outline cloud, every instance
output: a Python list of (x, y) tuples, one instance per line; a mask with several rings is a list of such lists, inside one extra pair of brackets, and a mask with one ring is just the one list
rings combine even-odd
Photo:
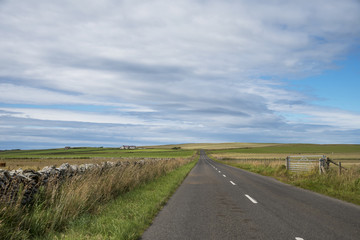
[[(6, 126), (13, 126), (9, 118), (18, 120), (17, 130), (27, 126), (26, 121), (35, 121), (38, 127), (45, 122), (53, 128), (71, 123), (71, 129), (95, 123), (113, 144), (118, 138), (108, 132), (114, 129), (107, 124), (116, 124), (125, 140), (163, 143), (175, 141), (244, 141), (285, 141), (289, 133), (295, 135), (301, 132), (321, 131), (323, 135), (333, 130), (350, 132), (358, 129), (358, 114), (329, 107), (325, 108), (311, 104), (316, 95), (297, 89), (290, 90), (291, 83), (280, 79), (300, 79), (336, 67), (333, 63), (357, 47), (360, 34), (360, 3), (354, 0), (334, 1), (250, 1), (163, 1), (73, 1), (51, 2), (43, 0), (5, 1), (0, 3), (0, 95), (1, 116)], [(67, 139), (78, 134), (66, 127)], [(88, 138), (97, 143), (105, 140), (98, 133), (96, 138)], [(123, 131), (124, 125), (132, 127), (132, 131)], [(22, 136), (31, 135), (29, 128)], [(293, 137), (296, 141), (309, 138)], [(333, 134), (335, 142), (339, 134)], [(321, 137), (312, 141), (322, 141)]]

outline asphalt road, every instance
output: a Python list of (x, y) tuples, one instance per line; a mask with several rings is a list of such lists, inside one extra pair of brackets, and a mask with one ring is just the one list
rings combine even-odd
[(153, 223), (141, 238), (154, 240), (169, 239), (289, 239), (299, 240), (320, 239), (332, 240), (360, 239), (360, 206), (351, 204), (315, 193), (281, 183), (273, 179), (214, 162), (202, 152), (198, 163), (155, 219)]

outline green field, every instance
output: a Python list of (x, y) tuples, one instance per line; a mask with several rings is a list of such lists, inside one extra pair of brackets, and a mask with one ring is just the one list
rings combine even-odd
[(145, 158), (187, 158), (193, 156), (196, 151), (194, 150), (172, 149), (146, 149), (124, 150), (117, 148), (73, 148), (66, 150), (64, 148), (60, 149), (32, 150), (16, 150), (0, 151), (0, 162), (6, 163), (6, 169), (29, 168), (36, 169), (51, 165), (59, 166), (63, 163), (77, 164), (90, 163), (98, 163), (106, 161), (110, 161), (127, 160)]
[(35, 150), (16, 150), (2, 151), (0, 154), (0, 159), (31, 158), (83, 158), (106, 157), (121, 157), (125, 158), (130, 157), (135, 157), (139, 158), (146, 157), (163, 158), (170, 157), (185, 157), (193, 155), (193, 151), (188, 150), (158, 149), (146, 149), (124, 150), (117, 148), (72, 148), (67, 150), (63, 149), (57, 149)]
[(276, 145), (269, 146), (253, 147), (249, 147), (230, 149), (215, 150), (214, 153), (220, 153), (224, 152), (229, 153), (276, 153), (297, 154), (323, 154), (327, 155), (337, 153), (360, 153), (360, 145), (356, 145), (334, 144), (321, 145), (315, 144), (278, 144)]
[(245, 143), (235, 142), (233, 143), (197, 143), (177, 144), (166, 145), (150, 146), (146, 146), (146, 148), (150, 148), (157, 149), (155, 148), (166, 149), (170, 149), (174, 147), (181, 147), (181, 149), (204, 149), (208, 150), (221, 149), (245, 148), (252, 148), (270, 146), (280, 145), (276, 143)]

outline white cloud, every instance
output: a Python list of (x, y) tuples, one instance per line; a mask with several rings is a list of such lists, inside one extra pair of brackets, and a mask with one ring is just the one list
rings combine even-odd
[(360, 114), (352, 112), (334, 108), (326, 107), (321, 107), (308, 105), (296, 105), (294, 106), (274, 106), (274, 110), (278, 112), (292, 116), (292, 120), (287, 123), (296, 124), (300, 124), (305, 123), (309, 124), (326, 125), (330, 127), (334, 130), (355, 130), (359, 129), (360, 123)]
[(4, 111), (5, 113), (0, 112), (0, 116), (9, 116), (19, 118), (24, 118), (42, 120), (60, 121), (81, 122), (97, 123), (101, 123), (108, 124), (106, 123), (123, 124), (132, 124), (136, 125), (139, 124), (143, 124), (147, 121), (145, 120), (134, 117), (121, 115), (122, 114), (114, 115), (106, 115), (103, 113), (96, 113), (76, 111), (63, 110), (47, 109), (25, 108), (0, 108), (0, 111)]
[(79, 96), (63, 93), (57, 91), (53, 91), (26, 86), (20, 86), (12, 84), (6, 83), (0, 83), (0, 102), (5, 103), (11, 104), (15, 103), (22, 104), (36, 104), (40, 105), (59, 104), (96, 104), (96, 102), (85, 96)]
[[(268, 136), (278, 136), (278, 131), (290, 131), (304, 123), (312, 130), (314, 124), (323, 130), (325, 125), (342, 131), (358, 129), (358, 114), (334, 109), (312, 106), (309, 102), (315, 95), (288, 89), (287, 84), (275, 79), (302, 77), (319, 73), (326, 69), (334, 67), (334, 61), (342, 57), (356, 45), (360, 35), (360, 4), (357, 0), (331, 1), (222, 1), (116, 1), (60, 1), (30, 0), (26, 1), (4, 1), (0, 3), (0, 103), (8, 104), (6, 110), (13, 118), (32, 119), (47, 121), (88, 122), (102, 124), (136, 124), (143, 127), (133, 132), (139, 139), (169, 139), (162, 134), (169, 132), (184, 140), (196, 138), (196, 134), (205, 137), (210, 141), (214, 139), (234, 139), (241, 129), (250, 134), (271, 129)], [(109, 109), (97, 111), (50, 109), (44, 106), (62, 105), (81, 106), (94, 105)], [(144, 129), (156, 125), (160, 128), (152, 128), (154, 136), (144, 136)], [(261, 79), (270, 76), (270, 81)], [(23, 104), (39, 105), (29, 107)], [(184, 133), (174, 132), (182, 129)], [(207, 136), (206, 131), (213, 133)]]

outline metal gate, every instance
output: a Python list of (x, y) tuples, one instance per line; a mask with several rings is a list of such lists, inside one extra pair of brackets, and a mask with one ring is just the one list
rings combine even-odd
[(288, 156), (286, 159), (286, 166), (287, 170), (294, 172), (301, 172), (310, 171), (314, 169), (315, 167), (319, 169), (319, 171), (321, 171), (321, 167), (326, 159), (326, 155), (308, 155), (304, 156)]

